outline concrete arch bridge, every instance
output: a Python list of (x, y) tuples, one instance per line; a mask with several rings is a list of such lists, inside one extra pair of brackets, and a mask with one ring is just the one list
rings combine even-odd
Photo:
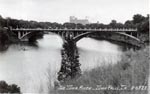
[(36, 34), (41, 33), (47, 33), (51, 32), (57, 34), (63, 38), (64, 42), (70, 41), (70, 40), (76, 43), (76, 42), (85, 37), (98, 37), (103, 39), (116, 41), (125, 43), (130, 44), (134, 46), (140, 47), (142, 45), (142, 41), (138, 38), (139, 34), (138, 35), (137, 29), (13, 29), (9, 30), (16, 33), (14, 34), (16, 34), (18, 39), (21, 41), (27, 41), (31, 38), (35, 36)]

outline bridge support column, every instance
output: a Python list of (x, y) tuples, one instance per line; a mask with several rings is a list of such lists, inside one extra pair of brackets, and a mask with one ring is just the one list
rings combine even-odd
[(76, 77), (80, 75), (81, 73), (79, 60), (79, 56), (78, 51), (76, 45), (76, 43), (72, 40), (66, 40), (63, 45), (63, 48), (61, 52), (62, 56), (62, 59), (61, 64), (62, 62), (61, 68), (58, 74), (58, 80), (61, 81), (65, 81), (66, 79), (70, 79), (71, 77), (71, 79)]
[(18, 39), (22, 38), (21, 37), (21, 32), (18, 32)]

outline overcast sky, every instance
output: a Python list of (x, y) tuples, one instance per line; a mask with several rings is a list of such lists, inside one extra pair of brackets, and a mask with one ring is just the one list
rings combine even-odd
[(117, 20), (119, 22), (123, 22), (129, 19), (132, 19), (133, 15), (138, 13), (144, 15), (145, 17), (147, 13), (148, 15), (148, 7), (149, 3), (148, 0), (0, 0), (0, 15), (3, 17), (8, 17), (20, 19), (31, 20), (41, 21), (60, 22), (65, 22), (69, 21), (69, 16), (75, 16), (82, 19), (83, 18), (87, 17), (90, 21), (91, 22), (96, 22), (98, 21), (102, 23), (108, 23), (113, 19)]

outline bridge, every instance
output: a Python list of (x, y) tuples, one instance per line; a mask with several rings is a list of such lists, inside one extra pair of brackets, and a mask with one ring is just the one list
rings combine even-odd
[(122, 42), (130, 44), (136, 46), (140, 46), (141, 41), (140, 40), (138, 37), (137, 29), (123, 29), (125, 28), (121, 29), (118, 28), (114, 29), (110, 28), (110, 29), (105, 28), (103, 29), (66, 29), (68, 28), (62, 29), (39, 29), (41, 28), (35, 29), (19, 28), (15, 29), (10, 29), (10, 31), (15, 32), (15, 35), (16, 33), (18, 39), (21, 41), (28, 41), (28, 39), (33, 38), (31, 37), (35, 35), (34, 34), (41, 32), (47, 33), (50, 32), (60, 35), (64, 41), (68, 41), (66, 40), (71, 39), (75, 42), (79, 41), (81, 38), (88, 37), (92, 37), (96, 36), (102, 38), (102, 39), (106, 39)]
[(79, 56), (78, 51), (76, 46), (76, 42), (85, 37), (96, 37), (105, 40), (110, 40), (120, 42), (127, 44), (130, 44), (139, 47), (141, 47), (142, 41), (138, 38), (139, 34), (138, 35), (137, 29), (117, 29), (119, 28), (114, 29), (110, 28), (110, 29), (105, 28), (103, 29), (66, 29), (68, 28), (62, 29), (29, 29), (21, 28), (19, 29), (10, 29), (10, 31), (14, 33), (20, 41), (25, 41), (23, 40), (29, 41), (30, 37), (32, 40), (32, 37), (36, 36), (37, 33), (47, 33), (51, 32), (58, 35), (62, 37), (64, 44), (63, 43), (63, 48), (61, 52), (62, 58), (62, 65), (60, 70), (58, 74), (58, 80), (62, 80), (68, 77), (74, 78), (77, 74), (81, 74), (79, 59)]

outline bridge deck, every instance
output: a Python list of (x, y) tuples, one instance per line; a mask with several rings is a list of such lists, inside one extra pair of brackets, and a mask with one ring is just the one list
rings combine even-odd
[(91, 31), (89, 32), (96, 31), (100, 31), (105, 32), (103, 31), (110, 32), (137, 32), (137, 29), (11, 29), (11, 31), (46, 31), (50, 32), (55, 31)]

